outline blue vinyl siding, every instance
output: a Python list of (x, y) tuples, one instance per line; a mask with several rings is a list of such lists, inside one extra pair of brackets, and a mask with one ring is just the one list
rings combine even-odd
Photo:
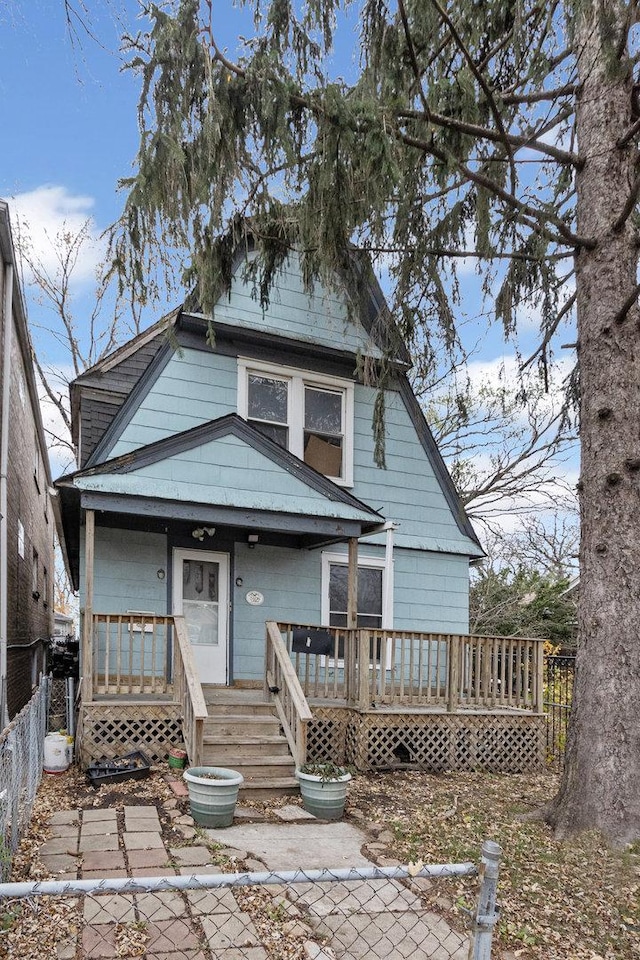
[[(235, 577), (243, 580), (242, 587), (232, 586), (234, 593), (233, 617), (234, 627), (234, 678), (239, 679), (263, 680), (264, 674), (264, 645), (265, 621), (269, 619), (291, 622), (319, 623), (321, 603), (321, 562), (320, 551), (302, 551), (257, 545), (255, 549), (250, 549), (244, 544), (236, 544)], [(248, 590), (258, 590), (265, 597), (263, 605), (253, 607), (245, 601)]]
[[(264, 661), (264, 623), (267, 619), (314, 624), (321, 624), (321, 550), (301, 551), (258, 545), (253, 551), (240, 543), (236, 547), (235, 576), (243, 579), (242, 587), (234, 587), (233, 621), (234, 625), (234, 675), (235, 679), (263, 679)], [(439, 554), (397, 549), (394, 554), (394, 628), (398, 630), (414, 630), (449, 633), (466, 632), (468, 624), (468, 565), (465, 557), (444, 557)], [(266, 598), (261, 606), (251, 607), (245, 599), (248, 590), (258, 590)], [(360, 556), (384, 556), (383, 550), (360, 545)], [(340, 547), (331, 547), (330, 553), (342, 552)]]
[[(252, 549), (241, 542), (235, 544), (234, 579), (242, 578), (241, 586), (231, 583), (233, 648), (232, 672), (235, 679), (262, 680), (264, 668), (264, 624), (267, 619), (315, 624), (321, 624), (322, 550), (300, 550), (259, 545)], [(416, 630), (447, 633), (466, 632), (468, 617), (468, 583), (466, 558), (397, 548), (394, 553), (394, 628), (398, 630)], [(165, 535), (97, 527), (96, 532), (96, 550), (94, 612), (123, 613), (130, 610), (167, 613), (167, 580), (158, 580), (157, 570), (167, 568), (167, 544)], [(247, 604), (246, 595), (249, 590), (262, 592), (265, 602), (258, 607)], [(359, 556), (384, 556), (384, 549), (362, 543)], [(134, 640), (134, 670), (139, 662), (139, 644)], [(330, 553), (347, 552), (339, 545), (328, 548)]]
[(317, 343), (331, 348), (339, 345), (341, 349), (378, 357), (382, 354), (364, 328), (348, 321), (346, 308), (339, 294), (324, 288), (320, 282), (316, 283), (312, 294), (308, 295), (304, 290), (301, 275), (292, 257), (289, 262), (277, 275), (271, 295), (268, 309), (263, 312), (258, 299), (252, 296), (253, 283), (243, 281), (240, 271), (233, 282), (229, 298), (223, 298), (215, 307), (215, 319), (235, 326), (266, 332), (273, 332), (300, 342)]
[[(376, 389), (357, 385), (355, 394), (354, 459), (354, 494), (370, 506), (381, 511), (386, 518), (399, 522), (400, 526), (395, 535), (395, 543), (399, 547), (466, 554), (470, 548), (470, 541), (461, 534), (426, 454), (420, 442), (400, 394), (388, 390), (385, 399), (385, 446), (386, 468), (375, 467), (372, 423)], [(475, 546), (470, 552), (477, 553)]]
[[(162, 580), (158, 579), (157, 571), (162, 568), (167, 575), (167, 540), (165, 535), (145, 532), (96, 527), (95, 536), (94, 588), (93, 609), (95, 613), (124, 613), (128, 610), (143, 611), (163, 615), (167, 613), (167, 576)], [(81, 555), (81, 580), (84, 585), (84, 539), (83, 535)]]
[(111, 459), (158, 440), (190, 429), (203, 423), (237, 411), (237, 361), (233, 358), (207, 351), (182, 349), (175, 352), (133, 415), (116, 443), (104, 459)]
[[(161, 534), (97, 527), (95, 535), (94, 591), (93, 612), (113, 614), (135, 611), (162, 615), (167, 613), (167, 550), (166, 537)], [(130, 638), (130, 649), (127, 643), (127, 627), (120, 630), (127, 654), (121, 665), (122, 673), (137, 675), (143, 670), (145, 676), (163, 676), (167, 660), (167, 639), (164, 628), (156, 627), (156, 638), (153, 652), (151, 635), (135, 629)], [(94, 668), (100, 676), (103, 672), (108, 648), (110, 672), (115, 675), (117, 668), (117, 656), (118, 626), (99, 623), (94, 653)], [(84, 585), (84, 538), (81, 553), (81, 581)], [(165, 580), (159, 579), (156, 572), (160, 569), (165, 570)]]
[(305, 481), (289, 473), (239, 438), (229, 435), (204, 443), (200, 446), (126, 473), (88, 475), (78, 480), (79, 489), (92, 491), (134, 495), (182, 501), (342, 519), (371, 519), (369, 514), (355, 506), (330, 500), (322, 493), (307, 485)]

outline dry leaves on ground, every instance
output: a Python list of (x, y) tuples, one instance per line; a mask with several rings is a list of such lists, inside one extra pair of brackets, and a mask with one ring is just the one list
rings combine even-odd
[[(358, 776), (351, 785), (349, 808), (355, 816), (393, 828), (394, 839), (388, 854), (404, 862), (421, 859), (426, 863), (477, 861), (483, 839), (494, 839), (504, 848), (499, 887), (501, 911), (495, 955), (523, 960), (636, 960), (640, 957), (640, 854), (608, 852), (598, 835), (586, 834), (567, 842), (555, 841), (544, 821), (530, 818), (554, 795), (558, 782), (552, 775), (522, 776), (450, 773), (438, 775), (409, 772)], [(468, 881), (441, 881), (438, 886), (446, 896), (469, 902), (475, 894), (475, 885)]]

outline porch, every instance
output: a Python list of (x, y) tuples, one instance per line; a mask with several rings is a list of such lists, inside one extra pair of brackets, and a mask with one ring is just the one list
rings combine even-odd
[(203, 687), (198, 676), (184, 618), (176, 615), (93, 614), (83, 647), (83, 701), (79, 732), (83, 759), (115, 754), (142, 746), (157, 760), (164, 759), (172, 743), (183, 738), (192, 764), (219, 762), (249, 764), (257, 783), (265, 783), (256, 764), (269, 761), (269, 775), (282, 781), (307, 760), (332, 760), (362, 769), (417, 767), (430, 770), (481, 769), (520, 772), (540, 767), (544, 752), (543, 687), (543, 641), (537, 639), (482, 637), (414, 631), (327, 627), (266, 621), (264, 686)]

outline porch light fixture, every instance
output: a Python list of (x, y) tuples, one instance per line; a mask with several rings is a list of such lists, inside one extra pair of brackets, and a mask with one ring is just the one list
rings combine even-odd
[(215, 527), (197, 527), (192, 532), (192, 537), (197, 540), (201, 542), (204, 540), (205, 534), (210, 537), (214, 536), (216, 529)]
[(259, 540), (259, 535), (256, 533), (249, 533), (247, 539), (249, 548), (253, 549)]

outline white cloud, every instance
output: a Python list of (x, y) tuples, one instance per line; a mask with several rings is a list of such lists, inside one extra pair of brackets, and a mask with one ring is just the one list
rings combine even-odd
[[(76, 236), (86, 226), (87, 238), (80, 248), (73, 272), (73, 283), (80, 284), (95, 280), (96, 271), (105, 254), (105, 243), (92, 216), (94, 201), (93, 197), (71, 193), (65, 186), (43, 185), (33, 190), (15, 195), (9, 200), (13, 229), (16, 237), (27, 237), (30, 243), (33, 257), (40, 261), (50, 276), (55, 276), (59, 268), (59, 261), (56, 255), (56, 249), (60, 250), (60, 239), (66, 234)], [(30, 280), (27, 270), (26, 281)]]

